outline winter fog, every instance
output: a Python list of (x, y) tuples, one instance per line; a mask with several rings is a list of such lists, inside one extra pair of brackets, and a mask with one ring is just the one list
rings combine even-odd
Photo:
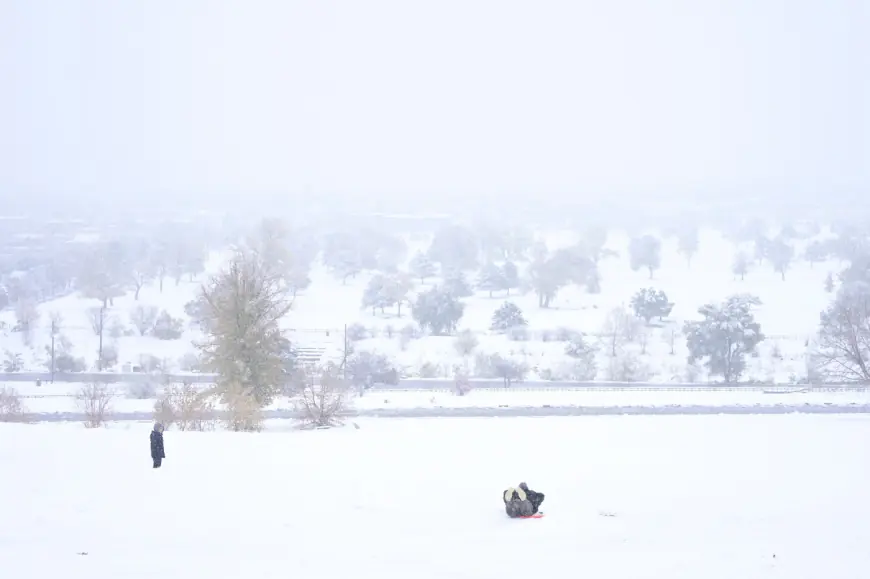
[[(870, 13), (860, 0), (462, 1), (0, 0), (0, 424), (0, 465), (0, 567), (18, 577), (306, 577), (577, 577), (864, 577), (870, 528), (864, 493), (870, 478), (859, 443), (870, 433)], [(528, 559), (510, 560), (514, 543), (540, 550)]]

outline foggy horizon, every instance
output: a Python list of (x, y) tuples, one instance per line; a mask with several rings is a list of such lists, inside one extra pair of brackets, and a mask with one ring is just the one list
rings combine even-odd
[(868, 10), (858, 2), (688, 2), (646, 3), (634, 0), (607, 3), (442, 2), (431, 8), (388, 0), (360, 4), (339, 0), (314, 4), (301, 2), (14, 2), (0, 4), (0, 127), (0, 192), (7, 200), (77, 202), (88, 199), (201, 204), (235, 201), (349, 200), (379, 210), (446, 209), (456, 202), (520, 199), (548, 204), (715, 204), (736, 200), (828, 204), (861, 202), (870, 188), (870, 116)]

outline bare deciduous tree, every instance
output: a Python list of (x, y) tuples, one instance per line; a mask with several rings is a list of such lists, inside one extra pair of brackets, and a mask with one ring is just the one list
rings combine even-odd
[(39, 312), (35, 301), (27, 299), (19, 302), (15, 308), (16, 323), (15, 330), (21, 332), (25, 344), (29, 346), (32, 341), (34, 331), (39, 319)]
[(55, 311), (50, 313), (50, 345), (48, 351), (50, 358), (50, 364), (51, 382), (53, 383), (56, 369), (57, 349), (56, 347), (58, 338), (59, 338), (63, 322), (63, 318), (60, 312)]
[(611, 357), (616, 356), (628, 343), (632, 343), (643, 329), (643, 322), (633, 315), (625, 307), (618, 307), (611, 310), (605, 319), (602, 332), (606, 336), (610, 351)]
[(104, 364), (104, 340), (106, 328), (109, 327), (111, 319), (105, 307), (102, 306), (89, 309), (89, 318), (92, 330), (99, 339), (97, 356), (98, 362), (98, 369), (102, 371)]
[(833, 303), (821, 315), (820, 329), (813, 357), (817, 369), (828, 381), (857, 382), (870, 382), (870, 286), (862, 282), (848, 283), (842, 287)]
[(76, 403), (85, 416), (84, 424), (88, 428), (97, 428), (105, 424), (106, 416), (110, 411), (112, 402), (114, 398), (114, 394), (109, 385), (102, 383), (91, 383), (83, 386), (76, 395)]
[(134, 267), (130, 274), (130, 281), (134, 290), (134, 300), (138, 300), (142, 288), (155, 277), (153, 269), (150, 264)]
[(138, 305), (130, 312), (130, 321), (139, 332), (140, 336), (144, 336), (150, 332), (154, 328), (159, 312), (157, 307), (150, 305)]

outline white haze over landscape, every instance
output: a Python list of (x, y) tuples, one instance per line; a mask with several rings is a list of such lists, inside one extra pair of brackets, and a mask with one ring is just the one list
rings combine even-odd
[[(867, 439), (870, 434), (870, 378), (847, 380), (818, 373), (820, 314), (846, 294), (870, 244), (870, 5), (859, 0), (465, 1), (0, 0), (0, 577), (14, 579), (356, 577), (402, 578), (863, 579), (870, 576)], [(357, 385), (342, 399), (344, 422), (312, 430), (298, 428), (303, 395), (287, 387), (262, 407), (271, 413), (258, 432), (238, 432), (215, 418), (182, 432), (180, 419), (166, 429), (166, 462), (153, 470), (146, 444), (154, 410), (185, 379), (202, 395), (213, 388), (198, 356), (204, 335), (190, 307), (265, 217), (287, 224), (286, 250), (309, 278), (280, 322), (291, 344), (324, 365), (376, 357), (396, 372), (398, 384)], [(733, 381), (690, 358), (688, 323), (705, 319), (699, 309), (738, 294), (758, 297), (751, 311), (764, 336)], [(417, 270), (445, 230), (473, 236), (472, 266), (461, 268), (472, 286), (457, 325), (439, 336), (411, 314), (421, 296), (447, 286), (453, 272), (442, 259), (425, 277)], [(541, 262), (589, 250), (596, 230), (604, 239), (596, 276), (563, 282), (546, 308), (536, 294)], [(499, 494), (523, 480), (546, 495), (541, 520), (507, 519)], [(98, 428), (84, 428), (86, 373), (107, 374), (110, 405)], [(673, 309), (640, 324), (630, 304), (643, 287), (664, 291)], [(366, 302), (370, 288), (382, 277), (407, 281), (403, 297), (381, 308)], [(646, 234), (661, 240), (660, 265), (632, 267), (630, 246)], [(377, 265), (347, 270), (329, 244), (347, 244), (360, 255), (377, 245)], [(139, 334), (134, 317), (145, 308), (164, 313), (178, 335), (158, 337), (154, 322)], [(505, 267), (516, 261), (516, 284), (493, 290), (485, 285), (487, 266)], [(637, 324), (618, 350), (609, 324), (623, 307)], [(494, 315), (508, 304), (518, 305), (527, 324), (494, 329)], [(75, 378), (51, 383), (49, 371), (61, 351)], [(794, 256), (779, 272), (768, 245), (781, 241)], [(92, 292), (103, 276), (119, 292), (104, 301)], [(523, 374), (503, 383), (495, 360)], [(510, 260), (496, 250), (515, 241), (522, 246)]]

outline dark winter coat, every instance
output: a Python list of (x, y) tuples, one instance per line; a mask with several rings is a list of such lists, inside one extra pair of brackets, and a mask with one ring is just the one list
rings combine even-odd
[(150, 433), (150, 446), (152, 459), (161, 459), (165, 458), (164, 443), (162, 432), (155, 425), (155, 429)]
[(521, 483), (518, 488), (510, 488), (505, 490), (503, 494), (503, 500), (505, 504), (506, 514), (513, 518), (526, 516), (530, 516), (538, 512), (540, 506), (544, 499), (544, 494), (529, 490), (525, 483)]
[(545, 494), (530, 490), (526, 484), (527, 483), (520, 483), (520, 489), (524, 491), (528, 500), (531, 502), (533, 509), (533, 513), (537, 513), (545, 497)]

